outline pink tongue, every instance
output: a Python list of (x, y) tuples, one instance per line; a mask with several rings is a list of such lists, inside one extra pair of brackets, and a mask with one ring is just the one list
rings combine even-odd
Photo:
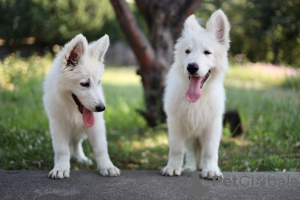
[(203, 77), (190, 76), (190, 82), (189, 87), (186, 93), (185, 94), (186, 99), (190, 102), (193, 103), (194, 103), (198, 100), (199, 100), (202, 94), (201, 92), (200, 85), (201, 87), (201, 82), (203, 78)]
[(86, 126), (87, 127), (92, 127), (94, 124), (95, 120), (93, 112), (92, 112), (89, 110), (84, 106), (83, 107), (83, 112), (82, 116), (84, 123)]

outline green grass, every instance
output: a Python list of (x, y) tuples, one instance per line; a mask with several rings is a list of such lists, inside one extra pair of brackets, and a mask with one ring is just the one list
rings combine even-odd
[[(280, 171), (284, 169), (288, 171), (300, 171), (300, 149), (294, 145), (300, 141), (300, 130), (299, 117), (300, 109), (299, 74), (294, 76), (261, 66), (233, 66), (230, 70), (225, 81), (227, 96), (226, 105), (228, 109), (236, 109), (240, 112), (246, 132), (239, 138), (231, 138), (228, 128), (224, 128), (224, 132), (219, 153), (219, 165), (223, 171)], [(0, 169), (45, 169), (50, 170), (53, 166), (53, 152), (47, 118), (43, 108), (42, 99), (42, 82), (51, 64), (50, 56), (42, 57), (32, 56), (31, 58), (23, 60), (19, 58), (10, 57), (0, 63)], [(102, 80), (102, 84), (106, 95), (106, 109), (105, 114), (109, 152), (113, 163), (121, 169), (136, 169), (159, 170), (167, 163), (168, 155), (168, 146), (167, 125), (163, 124), (153, 129), (147, 127), (145, 121), (135, 110), (144, 108), (143, 93), (140, 77), (136, 75), (134, 68), (112, 68), (108, 66)], [(95, 169), (97, 165), (88, 166), (76, 163), (75, 159), (71, 159), (72, 169)], [(85, 152), (89, 157), (93, 158), (92, 148), (86, 140), (83, 144)]]

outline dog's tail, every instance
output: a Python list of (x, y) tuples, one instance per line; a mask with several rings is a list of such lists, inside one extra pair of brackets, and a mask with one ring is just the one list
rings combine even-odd
[(241, 135), (244, 131), (244, 127), (241, 120), (240, 116), (237, 110), (229, 110), (225, 112), (223, 120), (223, 127), (225, 127), (226, 123), (229, 123), (230, 127), (230, 130), (232, 134), (232, 137), (236, 137)]

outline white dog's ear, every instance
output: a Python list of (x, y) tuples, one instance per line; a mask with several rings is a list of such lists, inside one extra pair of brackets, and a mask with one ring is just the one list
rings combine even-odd
[(105, 35), (95, 42), (94, 42), (91, 44), (90, 45), (89, 51), (90, 55), (98, 60), (98, 61), (103, 62), (104, 60), (105, 53), (107, 52), (110, 42), (109, 41), (109, 37), (106, 33)]
[(198, 22), (194, 14), (192, 15), (191, 15), (185, 20), (184, 25), (184, 29), (190, 29), (195, 30), (201, 28), (201, 27)]
[(206, 25), (207, 30), (213, 33), (218, 41), (218, 42), (224, 46), (228, 49), (229, 49), (229, 43), (230, 41), (229, 37), (230, 25), (228, 20), (226, 16), (222, 10), (216, 10), (211, 16)]
[(87, 48), (87, 41), (85, 37), (81, 34), (79, 34), (68, 43), (65, 46), (66, 51), (65, 53), (64, 62), (64, 66), (68, 69), (72, 70), (78, 64), (80, 60), (83, 56)]

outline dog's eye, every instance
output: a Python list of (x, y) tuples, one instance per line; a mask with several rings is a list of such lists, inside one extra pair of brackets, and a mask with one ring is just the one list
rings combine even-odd
[(188, 54), (191, 52), (188, 48), (186, 51), (185, 49), (185, 53)]
[(101, 82), (101, 79), (98, 83), (99, 86)]
[(205, 49), (204, 54), (207, 55), (211, 54), (211, 52), (207, 50), (206, 51)]
[(85, 83), (81, 83), (79, 84), (83, 87), (89, 87), (90, 85), (90, 83), (88, 82), (83, 82)]

